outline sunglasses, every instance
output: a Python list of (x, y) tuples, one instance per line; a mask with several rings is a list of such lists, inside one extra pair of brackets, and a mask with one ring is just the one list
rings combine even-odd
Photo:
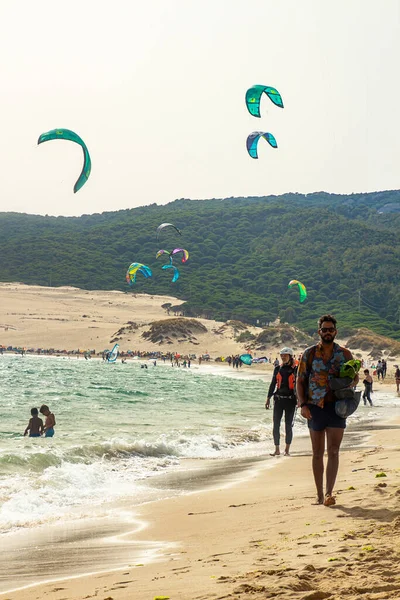
[(323, 333), (332, 333), (336, 330), (335, 327), (321, 327), (320, 330)]

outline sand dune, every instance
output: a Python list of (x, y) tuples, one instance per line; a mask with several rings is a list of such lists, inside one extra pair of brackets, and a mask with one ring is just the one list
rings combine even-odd
[[(177, 339), (171, 344), (155, 344), (143, 338), (142, 334), (153, 321), (169, 318), (167, 311), (161, 307), (167, 302), (178, 306), (182, 301), (170, 296), (154, 296), (113, 291), (88, 291), (70, 287), (54, 288), (11, 283), (0, 283), (0, 344), (7, 346), (65, 349), (94, 349), (99, 352), (110, 346), (111, 340), (118, 338), (122, 350), (160, 350), (199, 354), (208, 353), (214, 357), (245, 352), (245, 344), (238, 344), (234, 338), (234, 332), (229, 328), (220, 329), (225, 323), (203, 319), (198, 319), (208, 330), (204, 333), (198, 334), (190, 341)], [(132, 322), (139, 326), (136, 330), (128, 326)], [(250, 328), (253, 332), (261, 328)]]
[[(154, 343), (142, 335), (149, 330), (152, 322), (176, 318), (161, 307), (165, 304), (179, 305), (182, 301), (170, 296), (155, 296), (114, 291), (89, 291), (71, 287), (54, 288), (38, 286), (29, 286), (19, 283), (0, 283), (0, 343), (4, 346), (64, 350), (90, 349), (100, 353), (117, 339), (120, 344), (120, 349), (124, 351), (130, 350), (174, 352), (199, 355), (208, 353), (213, 358), (247, 352), (247, 343), (237, 343), (235, 328), (222, 322), (204, 319), (196, 319), (205, 326), (206, 330), (184, 338), (177, 336), (168, 343)], [(280, 346), (269, 344), (265, 350), (251, 351), (254, 356), (265, 355), (273, 359), (279, 355)], [(353, 355), (363, 358), (373, 364), (367, 352), (352, 348)], [(394, 366), (400, 359), (392, 356), (389, 360), (389, 374), (393, 380)], [(250, 332), (258, 336), (262, 328), (247, 326)], [(269, 370), (269, 366), (253, 365), (252, 369)], [(303, 345), (294, 346), (295, 353), (301, 353)], [(346, 340), (337, 340), (345, 344)]]

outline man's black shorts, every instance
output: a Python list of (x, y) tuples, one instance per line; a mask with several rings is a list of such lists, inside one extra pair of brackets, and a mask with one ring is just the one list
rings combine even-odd
[(346, 419), (338, 416), (335, 411), (334, 402), (326, 402), (323, 408), (312, 404), (307, 404), (307, 406), (310, 410), (312, 419), (308, 421), (308, 427), (315, 431), (322, 431), (329, 427), (345, 429), (346, 427)]

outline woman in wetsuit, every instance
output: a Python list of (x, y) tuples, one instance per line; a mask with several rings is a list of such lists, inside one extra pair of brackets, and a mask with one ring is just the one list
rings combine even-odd
[(271, 397), (274, 396), (273, 421), (273, 435), (275, 447), (275, 451), (270, 455), (275, 456), (280, 455), (280, 426), (283, 415), (285, 412), (285, 448), (284, 455), (289, 457), (290, 446), (293, 436), (293, 422), (296, 406), (295, 387), (296, 367), (294, 361), (294, 352), (292, 348), (284, 347), (280, 352), (282, 364), (276, 366), (274, 370), (272, 380), (269, 389), (265, 408), (269, 410)]
[(363, 381), (364, 387), (363, 397), (364, 403), (365, 406), (367, 403), (367, 399), (371, 406), (373, 405), (372, 400), (370, 394), (372, 393), (373, 379), (371, 375), (369, 374), (369, 370), (365, 368), (364, 372), (365, 378)]

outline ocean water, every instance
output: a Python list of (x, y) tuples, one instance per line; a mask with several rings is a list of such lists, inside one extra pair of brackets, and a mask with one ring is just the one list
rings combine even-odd
[[(141, 369), (141, 361), (111, 364), (94, 359), (65, 358), (5, 355), (0, 358), (1, 423), (0, 428), (0, 535), (7, 540), (9, 551), (4, 555), (9, 575), (11, 550), (15, 546), (16, 563), (15, 572), (21, 574), (21, 546), (17, 543), (21, 532), (50, 531), (68, 527), (80, 538), (84, 538), (84, 524), (94, 519), (102, 520), (101, 533), (115, 534), (118, 519), (133, 520), (131, 511), (115, 510), (116, 505), (134, 507), (141, 503), (188, 491), (187, 479), (170, 476), (193, 468), (193, 464), (212, 466), (219, 477), (229, 468), (229, 461), (249, 461), (268, 456), (272, 446), (272, 412), (264, 409), (269, 376), (253, 367), (245, 367), (237, 371), (227, 366), (193, 365), (190, 369), (176, 368), (158, 361), (156, 366), (149, 360), (147, 369)], [(376, 420), (399, 414), (400, 401), (394, 393), (381, 392), (376, 384), (375, 407), (361, 407), (349, 421), (353, 427)], [(43, 404), (47, 404), (56, 416), (56, 433), (53, 439), (22, 437), (33, 407)], [(295, 453), (297, 436), (308, 435), (306, 423), (298, 414), (295, 420), (295, 439), (292, 448)], [(93, 564), (84, 565), (78, 555), (77, 564), (71, 565), (69, 574), (75, 572), (78, 563), (87, 571), (93, 570)], [(7, 575), (2, 576), (0, 566), (0, 589), (8, 589)], [(28, 571), (24, 580), (30, 582)], [(20, 580), (10, 577), (14, 584)], [(24, 558), (24, 566), (30, 561)]]
[[(147, 369), (140, 368), (141, 361), (111, 364), (96, 360), (4, 355), (0, 361), (1, 424), (0, 429), (0, 533), (60, 520), (75, 519), (101, 512), (101, 505), (133, 497), (135, 504), (156, 497), (151, 480), (155, 475), (181, 467), (182, 459), (226, 459), (260, 454), (271, 437), (270, 413), (263, 409), (267, 383), (259, 379), (245, 379), (231, 369), (193, 366), (189, 369), (178, 368), (159, 362), (155, 368), (150, 360)], [(51, 439), (22, 437), (30, 416), (30, 409), (46, 403), (56, 416), (55, 436)], [(222, 371), (226, 376), (215, 374)]]

